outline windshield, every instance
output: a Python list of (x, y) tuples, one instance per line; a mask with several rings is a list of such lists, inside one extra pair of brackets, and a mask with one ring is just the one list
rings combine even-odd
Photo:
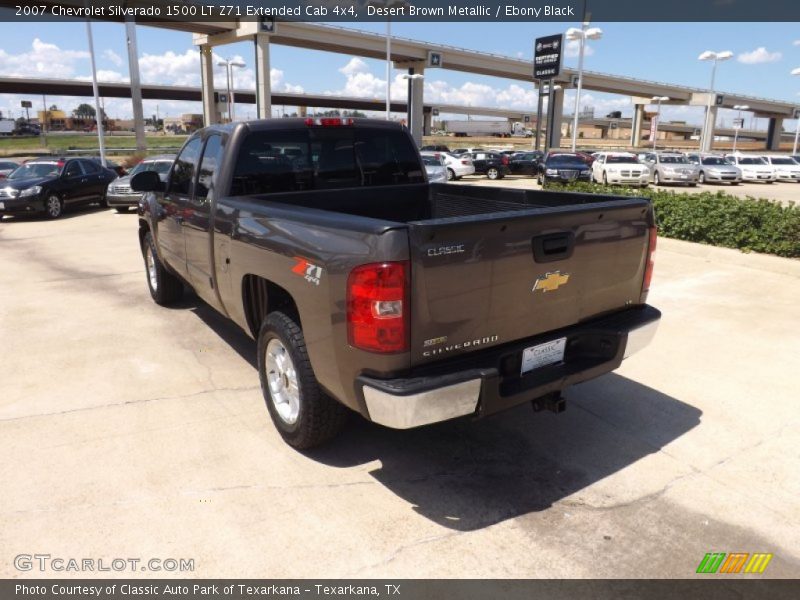
[(585, 163), (583, 159), (574, 155), (560, 154), (550, 156), (547, 160), (547, 165), (555, 164), (559, 164), (581, 166), (585, 166)]
[(689, 164), (687, 159), (682, 156), (660, 156), (660, 162), (663, 164)]
[(726, 160), (720, 157), (707, 157), (702, 159), (702, 164), (707, 165), (720, 165), (725, 166), (730, 164)]
[(752, 165), (764, 165), (767, 163), (763, 159), (755, 157), (740, 157), (739, 160), (739, 164)]
[(154, 171), (160, 174), (166, 174), (169, 170), (172, 164), (172, 161), (168, 161), (143, 161), (136, 165), (128, 174), (128, 175), (132, 176), (141, 172), (150, 171)]
[(50, 162), (36, 162), (23, 165), (16, 169), (9, 175), (8, 179), (21, 179), (32, 178), (51, 177), (59, 175), (64, 163)]
[(789, 158), (772, 158), (771, 160), (772, 164), (781, 165), (792, 165), (797, 166), (798, 163), (797, 163), (793, 160)]
[(637, 158), (633, 156), (608, 156), (606, 162), (608, 164), (635, 164), (639, 162)]

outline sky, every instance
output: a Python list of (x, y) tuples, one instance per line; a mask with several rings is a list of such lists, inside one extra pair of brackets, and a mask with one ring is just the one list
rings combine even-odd
[[(800, 65), (800, 31), (794, 23), (592, 23), (604, 30), (602, 39), (590, 43), (585, 60), (586, 70), (702, 88), (710, 86), (711, 63), (696, 60), (704, 50), (731, 50), (736, 57), (718, 65), (715, 90), (800, 103), (800, 77), (793, 78), (789, 72)], [(85, 23), (68, 23), (0, 23), (0, 76), (81, 79), (91, 79)], [(271, 47), (271, 79), (274, 91), (344, 94), (350, 96), (385, 97), (385, 62), (276, 45)], [(393, 35), (531, 60), (534, 38), (559, 32), (579, 23), (397, 23), (392, 23)], [(425, 102), (513, 108), (535, 112), (537, 94), (532, 84), (440, 69), (427, 69), (425, 81)], [(143, 82), (166, 85), (199, 85), (199, 55), (189, 33), (139, 26), (137, 30), (140, 71)], [(124, 25), (111, 23), (93, 23), (93, 31), (99, 81), (126, 81), (128, 76)], [(247, 68), (235, 70), (236, 88), (255, 88), (253, 43), (240, 43), (215, 48), (215, 58), (234, 58), (245, 63)], [(581, 96), (581, 107), (593, 106), (598, 117), (619, 109), (628, 117), (633, 110), (628, 97), (599, 94), (588, 91)], [(186, 112), (202, 112), (198, 102), (145, 101), (145, 113), (171, 117)], [(701, 123), (701, 107), (664, 107), (663, 119)], [(29, 99), (40, 109), (41, 98), (0, 94), (0, 109), (4, 117), (20, 115), (20, 100)], [(105, 99), (105, 111), (112, 118), (130, 118), (130, 100)], [(86, 99), (52, 97), (47, 101), (69, 111)], [(394, 70), (392, 96), (405, 99), (407, 85)], [(347, 26), (384, 34), (386, 26), (381, 22)], [(564, 65), (577, 67), (577, 50), (568, 46)], [(725, 126), (737, 114), (721, 110), (718, 123)], [(215, 79), (218, 89), (224, 88), (224, 69), (216, 67)], [(255, 106), (241, 105), (236, 116), (253, 116)], [(566, 95), (565, 113), (571, 113), (574, 99), (570, 90)], [(765, 119), (756, 124), (764, 129)]]

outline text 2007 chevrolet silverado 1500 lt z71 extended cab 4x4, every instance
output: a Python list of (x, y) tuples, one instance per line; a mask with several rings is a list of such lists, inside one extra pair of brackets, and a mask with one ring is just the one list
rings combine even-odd
[(338, 431), (349, 409), (388, 427), (409, 428), (466, 415), (485, 416), (533, 399), (535, 407), (553, 407), (565, 387), (607, 373), (650, 340), (661, 314), (646, 304), (656, 237), (653, 209), (646, 199), (427, 183), (420, 157), (408, 132), (394, 123), (358, 119), (276, 119), (205, 128), (188, 138), (165, 182), (149, 171), (134, 176), (131, 187), (144, 193), (139, 208), (139, 234), (152, 298), (161, 305), (176, 301), (187, 284), (205, 301), (257, 339), (258, 367), (265, 403), (278, 430), (287, 442), (298, 449), (322, 443)]

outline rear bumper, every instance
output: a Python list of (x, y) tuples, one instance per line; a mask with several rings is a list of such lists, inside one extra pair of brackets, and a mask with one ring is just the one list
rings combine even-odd
[[(408, 377), (397, 379), (380, 379), (364, 376), (358, 378), (356, 386), (371, 421), (393, 428), (405, 429), (470, 415), (481, 417), (498, 412), (607, 373), (617, 368), (623, 360), (648, 345), (654, 336), (661, 314), (656, 308), (645, 305), (543, 335), (460, 357), (432, 366), (419, 368)], [(522, 353), (526, 348), (563, 337), (567, 338), (564, 360), (558, 364), (548, 365), (520, 376)]]

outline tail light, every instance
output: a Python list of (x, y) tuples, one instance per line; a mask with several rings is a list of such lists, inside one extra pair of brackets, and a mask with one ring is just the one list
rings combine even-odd
[(304, 123), (308, 126), (334, 127), (341, 126), (349, 126), (354, 124), (354, 118), (325, 117), (327, 118), (307, 118)]
[(501, 159), (501, 163), (504, 165), (508, 165), (509, 163), (509, 159), (507, 155), (502, 155)]
[(642, 289), (643, 294), (647, 293), (650, 287), (654, 265), (653, 256), (656, 248), (657, 238), (657, 228), (654, 226), (649, 228), (649, 235), (647, 255), (647, 259), (643, 282)]
[(364, 350), (380, 353), (396, 353), (408, 351), (409, 345), (409, 307), (408, 280), (409, 262), (403, 261), (365, 264), (354, 268), (349, 275), (347, 285), (347, 314), (348, 340), (351, 346)]

